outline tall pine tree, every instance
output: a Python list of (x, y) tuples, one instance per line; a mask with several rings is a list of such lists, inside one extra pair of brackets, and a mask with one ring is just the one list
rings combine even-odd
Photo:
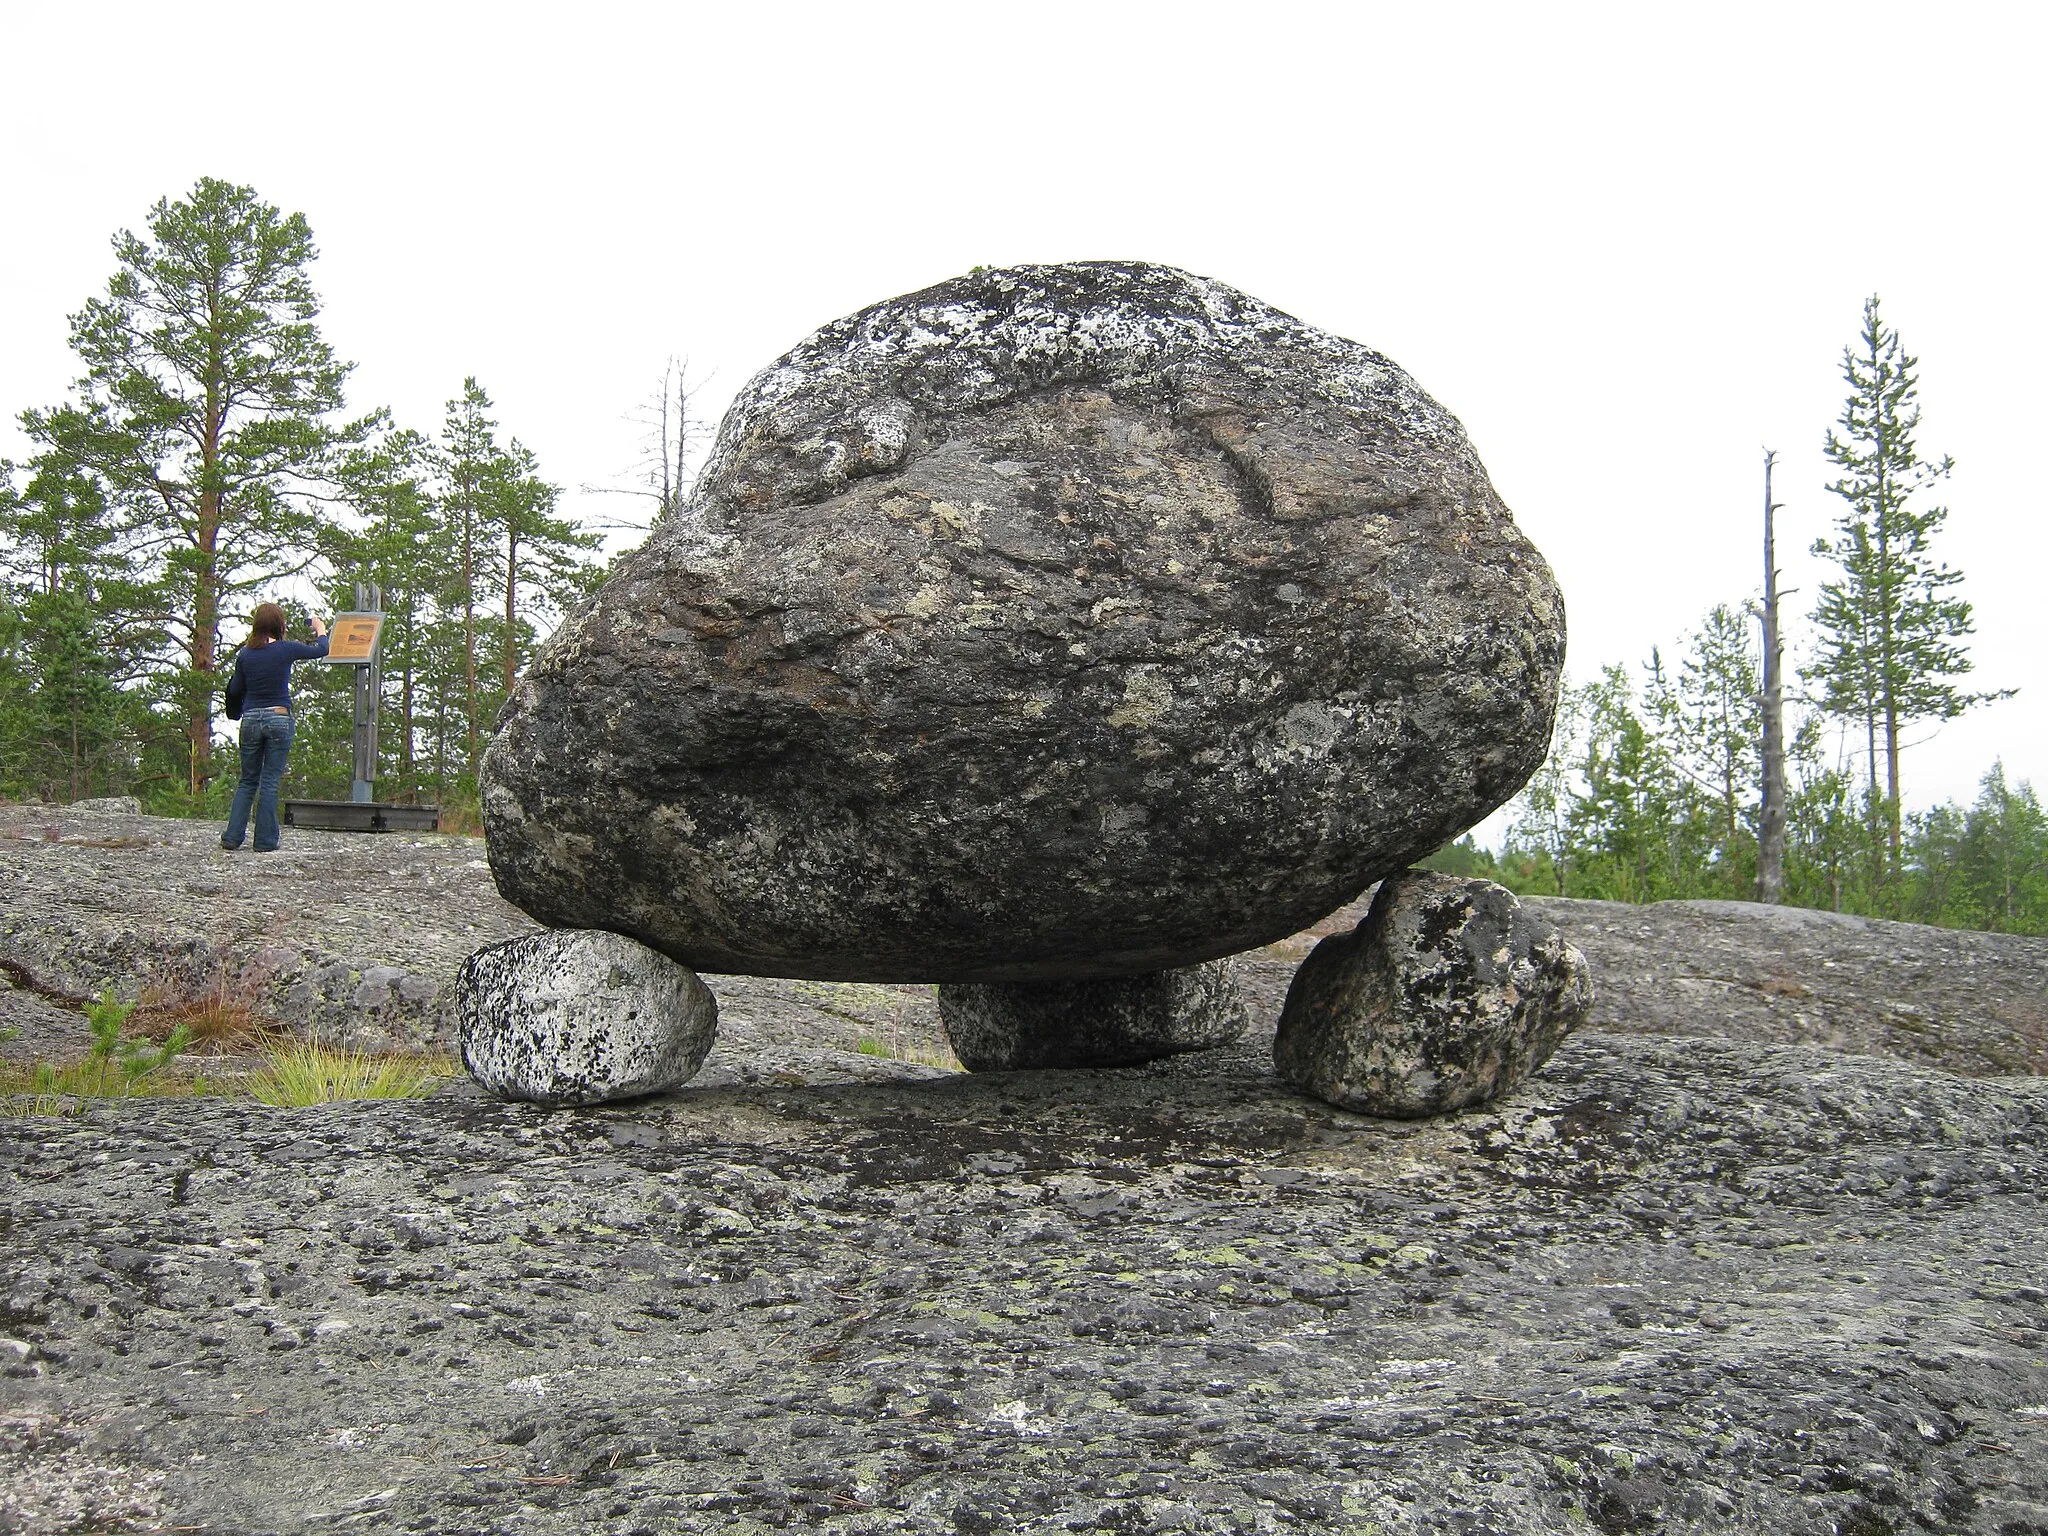
[(440, 496), (449, 556), (441, 597), (445, 606), (461, 615), (462, 675), (460, 704), (464, 728), (462, 771), (473, 774), (480, 756), (481, 727), (485, 714), (478, 669), (483, 641), (482, 594), (493, 584), (503, 452), (495, 437), (496, 423), (488, 414), (492, 401), (473, 375), (465, 379), (462, 396), (448, 401), (438, 455), (443, 488)]
[(22, 415), (28, 434), (97, 478), (126, 518), (129, 548), (154, 572), (168, 643), (161, 659), (184, 733), (187, 790), (198, 797), (208, 780), (220, 628), (226, 603), (305, 569), (316, 558), (316, 514), (301, 492), (322, 473), (335, 448), (366, 435), (370, 423), (336, 424), (347, 372), (317, 331), (318, 302), (306, 270), (317, 255), (303, 215), (282, 213), (247, 187), (204, 177), (184, 200), (162, 200), (152, 209), (146, 235), (123, 231), (114, 240), (117, 268), (105, 293), (71, 317), (71, 344), (84, 366), (72, 404)]
[(1936, 560), (1931, 543), (1947, 518), (1944, 507), (1916, 504), (1951, 471), (1952, 459), (1923, 460), (1915, 440), (1919, 424), (1917, 359), (1905, 353), (1896, 330), (1883, 323), (1876, 295), (1866, 301), (1858, 342), (1844, 351), (1843, 373), (1850, 390), (1837, 430), (1828, 434), (1825, 453), (1841, 474), (1828, 488), (1847, 502), (1833, 541), (1817, 541), (1813, 553), (1834, 561), (1840, 576), (1823, 584), (1814, 616), (1820, 651), (1807, 673), (1825, 710), (1863, 730), (1867, 762), (1869, 812), (1888, 849), (1886, 876), (1895, 881), (1899, 873), (1902, 731), (1912, 723), (1953, 719), (1975, 704), (2004, 694), (1966, 692), (1956, 684), (1972, 667), (1961, 641), (1972, 632), (1971, 606), (1956, 593), (1962, 575)]

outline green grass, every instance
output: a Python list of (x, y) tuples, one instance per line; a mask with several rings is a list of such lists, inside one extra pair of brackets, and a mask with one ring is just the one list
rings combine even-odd
[(345, 1100), (420, 1098), (438, 1081), (457, 1074), (460, 1066), (444, 1052), (360, 1052), (274, 1035), (261, 1039), (262, 1066), (242, 1079), (166, 1069), (193, 1043), (191, 1025), (180, 1021), (162, 1045), (122, 1035), (121, 1028), (136, 1005), (116, 1002), (109, 991), (85, 1007), (93, 1038), (85, 1058), (69, 1062), (0, 1063), (0, 1099), (8, 1113), (75, 1116), (95, 1101), (141, 1097), (250, 1097), (272, 1106), (299, 1107)]
[(234, 1092), (228, 1084), (199, 1075), (188, 1076), (165, 1074), (139, 1081), (115, 1082), (103, 1068), (87, 1062), (55, 1064), (40, 1062), (24, 1066), (0, 1063), (0, 1113), (75, 1117), (96, 1101), (145, 1097), (191, 1097), (218, 1096)]
[(447, 1055), (436, 1053), (365, 1053), (309, 1041), (276, 1042), (265, 1049), (266, 1065), (248, 1078), (242, 1088), (261, 1103), (281, 1107), (300, 1107), (347, 1100), (419, 1098), (425, 1095), (437, 1081), (454, 1074), (455, 1065)]

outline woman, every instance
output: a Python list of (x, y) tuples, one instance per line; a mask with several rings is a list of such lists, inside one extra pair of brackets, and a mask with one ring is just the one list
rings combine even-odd
[(317, 617), (310, 619), (316, 638), (312, 645), (284, 639), (285, 615), (279, 604), (267, 602), (255, 608), (250, 638), (237, 658), (235, 672), (243, 690), (240, 736), (241, 775), (221, 843), (228, 851), (241, 847), (253, 804), (255, 811), (255, 852), (275, 852), (281, 840), (278, 812), (279, 791), (295, 728), (288, 687), (293, 663), (328, 654), (327, 625)]

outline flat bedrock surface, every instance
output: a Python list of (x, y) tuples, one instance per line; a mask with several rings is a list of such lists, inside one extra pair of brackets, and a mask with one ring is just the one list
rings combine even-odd
[(1582, 1034), (1522, 1090), (1480, 1111), (1414, 1124), (1351, 1117), (1278, 1088), (1255, 1047), (1136, 1069), (958, 1078), (930, 1084), (690, 1089), (648, 1104), (554, 1113), (461, 1098), (289, 1113), (214, 1102), (141, 1102), (75, 1120), (0, 1119), (0, 1307), (20, 1360), (0, 1383), (16, 1451), (0, 1486), (34, 1499), (70, 1457), (147, 1496), (162, 1523), (246, 1533), (352, 1528), (454, 1532), (756, 1530), (829, 1518), (846, 1531), (1381, 1529), (1387, 1531), (2035, 1532), (2048, 1496), (2048, 1081), (1980, 1080), (1807, 1049)]
[[(1602, 1000), (1591, 1029), (1725, 1030), (1727, 1042), (1581, 1032), (1529, 1083), (1487, 1109), (1414, 1125), (1355, 1118), (1283, 1089), (1269, 1071), (1270, 1027), (1307, 934), (1239, 962), (1255, 1025), (1239, 1046), (1138, 1069), (961, 1077), (904, 1059), (938, 1044), (930, 989), (715, 976), (722, 1036), (698, 1082), (664, 1101), (554, 1114), (465, 1096), (291, 1113), (224, 1101), (138, 1101), (71, 1120), (1, 1117), (0, 1492), (41, 1521), (116, 1496), (160, 1523), (217, 1530), (754, 1531), (826, 1519), (845, 1531), (1267, 1530), (1379, 1525), (1385, 1531), (2031, 1532), (2048, 1526), (2048, 1081), (1980, 1078), (1769, 1040), (1906, 1052), (1980, 1074), (2037, 1052), (2048, 942), (1705, 904), (1535, 903), (1594, 963)], [(212, 859), (209, 824), (0, 811), (0, 956), (84, 991), (184, 954), (234, 955), (259, 936), (313, 969), (396, 967), (445, 987), (469, 947), (528, 926), (496, 900), (474, 842), (297, 834), (257, 871)], [(0, 989), (0, 1023), (27, 1030), (10, 1055), (79, 1048), (79, 1015), (20, 988)]]

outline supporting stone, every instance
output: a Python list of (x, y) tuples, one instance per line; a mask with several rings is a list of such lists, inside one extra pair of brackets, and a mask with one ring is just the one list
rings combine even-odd
[(957, 1057), (971, 1071), (1132, 1065), (1174, 1054), (1226, 1045), (1241, 1037), (1249, 1022), (1229, 959), (1130, 977), (1077, 981), (941, 984), (938, 993), (939, 1016)]
[(557, 1106), (606, 1102), (668, 1091), (688, 1081), (700, 1067), (716, 1037), (717, 1001), (694, 972), (625, 936), (597, 930), (556, 930), (519, 937), (478, 951), (464, 962), (456, 982), (456, 1000), (464, 1065), (484, 1088), (501, 1097)]
[(1291, 986), (1275, 1040), (1275, 1065), (1281, 1076), (1332, 1104), (1373, 1115), (1420, 1118), (1478, 1104), (1506, 1091), (1542, 1065), (1591, 1007), (1593, 994), (1588, 967), (1579, 952), (1503, 887), (1481, 880), (1411, 869), (1384, 881), (1365, 920), (1350, 932), (1324, 939), (1302, 964)]

